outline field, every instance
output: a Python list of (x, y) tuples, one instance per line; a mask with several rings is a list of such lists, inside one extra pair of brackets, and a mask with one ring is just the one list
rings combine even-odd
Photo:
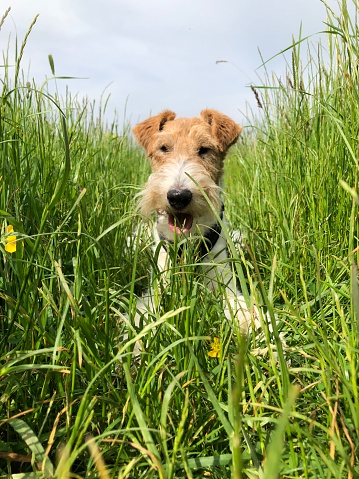
[[(29, 478), (198, 478), (359, 478), (359, 290), (358, 286), (359, 46), (357, 19), (349, 15), (344, 0), (339, 17), (328, 8), (327, 44), (309, 48), (301, 39), (293, 43), (286, 78), (275, 78), (269, 72), (253, 90), (258, 102), (257, 112), (251, 112), (239, 144), (232, 149), (226, 165), (225, 204), (230, 223), (245, 234), (241, 249), (230, 245), (234, 268), (245, 294), (253, 296), (262, 309), (262, 329), (244, 338), (225, 320), (219, 301), (203, 287), (188, 247), (186, 261), (173, 266), (167, 286), (154, 272), (153, 285), (157, 308), (143, 316), (139, 328), (134, 321), (141, 293), (150, 285), (150, 269), (155, 268), (150, 241), (140, 221), (135, 199), (150, 170), (142, 151), (134, 143), (128, 130), (120, 131), (116, 118), (109, 125), (102, 122), (106, 104), (50, 95), (46, 86), (23, 77), (21, 62), (28, 34), (18, 45), (15, 61), (4, 52), (4, 64), (1, 68), (0, 139), (0, 477)], [(141, 355), (132, 355), (139, 340), (143, 345)], [(54, 72), (52, 57), (48, 68)]]

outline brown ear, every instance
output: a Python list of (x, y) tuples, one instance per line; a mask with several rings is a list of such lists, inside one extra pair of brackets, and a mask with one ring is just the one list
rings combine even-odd
[(132, 130), (138, 143), (148, 152), (148, 147), (154, 134), (162, 130), (166, 122), (170, 121), (175, 119), (176, 115), (175, 113), (169, 110), (166, 110), (161, 113), (155, 116), (153, 116), (136, 125)]
[(215, 110), (209, 109), (205, 109), (200, 114), (203, 119), (211, 125), (212, 129), (212, 135), (218, 142), (222, 151), (222, 152), (226, 152), (228, 148), (236, 142), (242, 129), (242, 127), (234, 122), (231, 118)]

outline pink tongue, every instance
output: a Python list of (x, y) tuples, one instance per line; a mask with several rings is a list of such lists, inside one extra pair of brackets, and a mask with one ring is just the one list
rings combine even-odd
[(189, 231), (192, 226), (193, 221), (193, 217), (191, 215), (183, 213), (177, 213), (175, 216), (171, 214), (168, 215), (168, 223), (170, 228), (172, 232), (177, 232), (175, 233), (180, 234), (181, 232), (186, 233)]

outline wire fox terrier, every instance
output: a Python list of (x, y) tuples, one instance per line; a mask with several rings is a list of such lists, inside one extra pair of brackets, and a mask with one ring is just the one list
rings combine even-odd
[(181, 238), (191, 236), (198, 238), (201, 257), (200, 264), (204, 271), (205, 285), (212, 290), (216, 290), (220, 282), (225, 286), (224, 311), (227, 319), (236, 318), (243, 333), (247, 332), (252, 324), (258, 326), (258, 313), (254, 304), (247, 305), (243, 295), (238, 291), (232, 269), (228, 260), (227, 243), (223, 227), (226, 224), (221, 193), (224, 160), (230, 146), (236, 142), (242, 129), (232, 119), (212, 109), (205, 109), (196, 118), (177, 118), (174, 112), (167, 110), (138, 124), (132, 130), (138, 142), (144, 149), (152, 167), (152, 172), (141, 194), (140, 207), (142, 214), (147, 217), (153, 213), (157, 215), (153, 233), (155, 242), (154, 248), (161, 246), (158, 256), (158, 266), (160, 271), (165, 271), (169, 264), (168, 243), (174, 243), (175, 237)]

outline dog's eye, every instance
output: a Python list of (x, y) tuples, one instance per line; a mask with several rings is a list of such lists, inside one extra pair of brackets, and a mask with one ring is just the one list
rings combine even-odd
[(200, 149), (198, 151), (198, 155), (201, 157), (205, 156), (210, 152), (210, 148), (206, 147), (200, 147)]
[(166, 153), (170, 151), (170, 148), (166, 145), (161, 145), (159, 148), (160, 151), (164, 153)]

